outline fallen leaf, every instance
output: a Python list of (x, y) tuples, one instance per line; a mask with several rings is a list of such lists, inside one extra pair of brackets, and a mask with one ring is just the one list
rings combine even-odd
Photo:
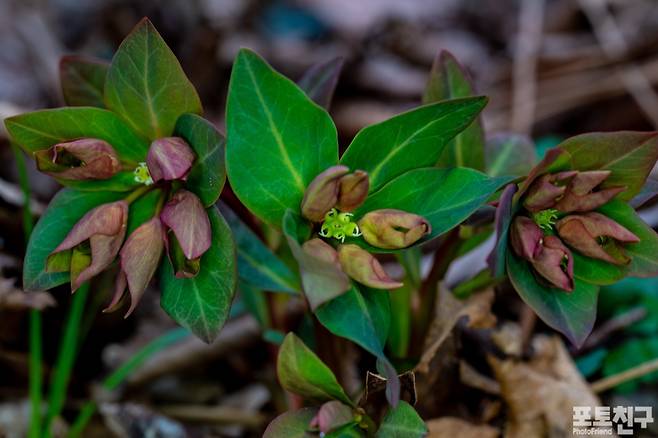
[(492, 328), (497, 320), (491, 312), (491, 308), (494, 298), (493, 288), (472, 295), (464, 300), (456, 299), (450, 290), (446, 288), (444, 284), (439, 284), (439, 294), (435, 309), (435, 317), (431, 324), (426, 338), (424, 351), (415, 370), (421, 373), (429, 373), (430, 365), (440, 347), (450, 334), (455, 326), (463, 316), (468, 318), (467, 326), (473, 328)]
[(538, 335), (532, 340), (532, 347), (535, 354), (528, 363), (515, 359), (501, 360), (489, 355), (488, 360), (501, 387), (501, 394), (508, 407), (507, 423), (505, 429), (505, 437), (510, 438), (555, 437), (570, 436), (572, 427), (572, 406), (597, 406), (602, 404), (592, 392), (579, 372), (561, 340), (557, 337)]

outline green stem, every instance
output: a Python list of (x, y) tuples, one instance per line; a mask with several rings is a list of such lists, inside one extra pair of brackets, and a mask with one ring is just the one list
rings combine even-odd
[(52, 436), (50, 428), (54, 419), (60, 415), (63, 408), (69, 382), (80, 340), (79, 333), (80, 325), (86, 301), (90, 288), (88, 283), (84, 283), (73, 295), (71, 306), (68, 314), (62, 339), (52, 379), (48, 400), (48, 409), (43, 430), (46, 437)]
[[(177, 328), (166, 333), (145, 346), (123, 364), (114, 372), (103, 381), (102, 388), (108, 391), (114, 390), (136, 369), (154, 354), (175, 343), (188, 336), (189, 332), (185, 329), (181, 328)], [(71, 428), (68, 433), (69, 438), (79, 437), (96, 410), (97, 406), (94, 401), (89, 401), (83, 407), (73, 423)]]
[[(42, 322), (40, 310), (35, 309), (31, 309), (29, 313), (29, 381), (30, 419), (29, 438), (38, 438), (40, 434), (41, 420), (42, 385)], [(11, 146), (17, 168), (20, 188), (23, 194), (23, 212), (22, 216), (24, 237), (26, 245), (32, 232), (34, 219), (30, 206), (31, 191), (24, 156), (22, 152), (18, 146), (12, 143)]]
[(142, 186), (138, 188), (133, 191), (125, 198), (123, 199), (129, 204), (130, 204), (138, 199), (143, 195), (155, 188), (153, 185), (142, 185)]

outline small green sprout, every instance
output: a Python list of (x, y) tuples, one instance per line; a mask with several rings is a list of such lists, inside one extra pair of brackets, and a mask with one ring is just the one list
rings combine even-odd
[(553, 226), (556, 222), (558, 218), (558, 210), (550, 208), (532, 214), (532, 219), (542, 230), (547, 231), (552, 231)]
[(153, 180), (151, 176), (147, 166), (145, 162), (140, 162), (133, 172), (134, 174), (134, 180), (137, 182), (148, 186), (153, 184)]

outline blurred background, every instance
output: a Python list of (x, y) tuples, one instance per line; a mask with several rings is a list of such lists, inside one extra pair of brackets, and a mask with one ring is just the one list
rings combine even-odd
[[(223, 111), (232, 60), (241, 46), (255, 49), (280, 71), (296, 80), (310, 65), (339, 56), (346, 60), (331, 111), (344, 145), (361, 128), (419, 104), (433, 58), (443, 49), (452, 52), (471, 73), (479, 93), (491, 97), (483, 116), (488, 134), (511, 132), (532, 136), (540, 153), (567, 136), (588, 131), (653, 130), (658, 126), (658, 3), (651, 0), (217, 0), (43, 0), (0, 0), (0, 117), (62, 104), (58, 80), (58, 60), (62, 54), (76, 53), (109, 60), (121, 40), (144, 15), (149, 17), (169, 44), (199, 92), (208, 118), (223, 129)], [(87, 436), (139, 436), (140, 427), (184, 429), (192, 436), (259, 436), (264, 426), (285, 404), (276, 385), (270, 347), (251, 320), (233, 320), (211, 348), (186, 337), (135, 372), (117, 391), (103, 391), (98, 382), (145, 344), (175, 327), (159, 308), (157, 293), (148, 293), (135, 314), (124, 321), (120, 315), (100, 315), (92, 309), (84, 317), (89, 334), (80, 351), (67, 404), (68, 411), (76, 411), (90, 396), (101, 402), (101, 416), (94, 417)], [(0, 141), (0, 436), (22, 437), (27, 413), (27, 311), (29, 307), (48, 308), (44, 313), (45, 365), (53, 365), (69, 297), (64, 287), (49, 294), (26, 296), (19, 288), (20, 263), (24, 249), (20, 208), (22, 200), (11, 152), (2, 126)], [(639, 282), (609, 290), (599, 321), (632, 313), (629, 321), (578, 356), (581, 370), (590, 376), (601, 376), (657, 356), (658, 310), (655, 282)], [(34, 193), (32, 208), (38, 215), (58, 187), (54, 181), (31, 170), (29, 177)], [(643, 397), (656, 406), (655, 374), (644, 380), (648, 386), (627, 388), (619, 396)], [(95, 310), (108, 298), (100, 292), (95, 295)], [(649, 213), (649, 221), (655, 226), (658, 220)]]

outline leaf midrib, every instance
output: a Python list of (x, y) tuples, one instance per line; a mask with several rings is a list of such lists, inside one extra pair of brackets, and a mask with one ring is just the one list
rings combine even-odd
[(265, 100), (250, 63), (246, 58), (245, 60), (245, 69), (249, 75), (255, 92), (264, 113), (267, 119), (270, 130), (282, 157), (285, 167), (287, 167), (294, 179), (296, 187), (303, 193), (305, 190), (305, 184), (301, 176), (294, 167), (280, 133), (275, 123), (271, 112), (266, 104)]

